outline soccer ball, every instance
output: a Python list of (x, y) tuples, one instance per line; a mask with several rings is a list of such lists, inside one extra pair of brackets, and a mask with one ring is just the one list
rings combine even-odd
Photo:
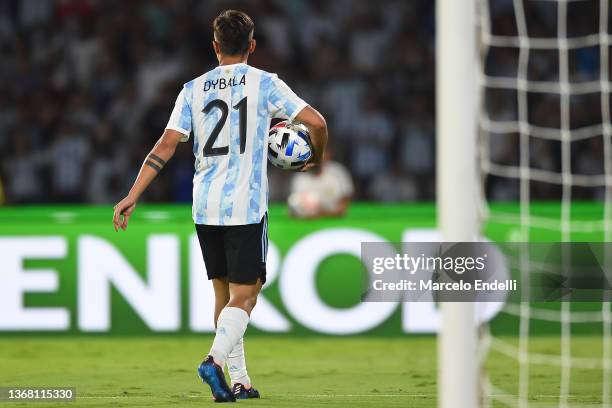
[(296, 122), (281, 121), (270, 129), (268, 137), (268, 160), (276, 167), (286, 170), (295, 170), (304, 166), (313, 153), (313, 151), (308, 130), (306, 125)]

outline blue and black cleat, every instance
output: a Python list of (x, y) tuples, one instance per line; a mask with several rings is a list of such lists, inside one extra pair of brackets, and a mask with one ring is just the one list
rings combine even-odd
[(239, 383), (235, 383), (232, 388), (233, 396), (234, 394), (235, 399), (243, 399), (260, 398), (259, 391), (252, 387), (247, 389), (243, 384)]
[(200, 365), (198, 368), (198, 373), (202, 380), (210, 386), (213, 396), (214, 402), (235, 402), (236, 399), (233, 394), (226, 381), (222, 368), (215, 363), (212, 356), (208, 356)]

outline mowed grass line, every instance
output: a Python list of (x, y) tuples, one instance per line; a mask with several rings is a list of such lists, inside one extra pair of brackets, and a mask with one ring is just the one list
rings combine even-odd
[[(249, 373), (256, 387), (260, 389), (263, 399), (256, 401), (252, 400), (239, 402), (259, 407), (402, 407), (430, 407), (435, 405), (435, 341), (432, 337), (412, 338), (302, 338), (295, 337), (249, 336), (245, 339)], [(54, 406), (90, 407), (213, 406), (209, 388), (200, 383), (195, 369), (210, 347), (212, 337), (167, 337), (119, 337), (57, 338), (31, 337), (0, 339), (0, 386), (71, 386), (77, 388), (77, 402)], [(15, 405), (41, 407), (40, 403), (20, 404)], [(0, 402), (0, 408), (10, 405)]]
[[(238, 402), (256, 407), (436, 407), (436, 345), (434, 337), (377, 338), (359, 337), (324, 337), (306, 338), (279, 336), (246, 336), (246, 347), (250, 376), (263, 395), (263, 399)], [(208, 350), (212, 336), (197, 337), (160, 336), (148, 337), (14, 337), (0, 338), (0, 386), (68, 386), (77, 388), (77, 402), (61, 404), (54, 403), (41, 406), (91, 407), (214, 406), (208, 387), (200, 383), (195, 368)], [(560, 380), (560, 367), (534, 364), (531, 368), (529, 393), (530, 407), (557, 406)], [(601, 406), (602, 371), (597, 369), (573, 369), (570, 401), (572, 407)], [(494, 385), (509, 394), (517, 394), (519, 366), (514, 359), (492, 351), (487, 361), (486, 370)], [(571, 339), (574, 356), (600, 358), (602, 341), (598, 336), (577, 336)], [(530, 339), (530, 351), (540, 353), (558, 354), (560, 349), (559, 337), (536, 336)], [(40, 403), (9, 404), (0, 402), (0, 406), (41, 407)], [(507, 336), (506, 341), (516, 344), (517, 338)], [(494, 401), (493, 407), (503, 406)]]

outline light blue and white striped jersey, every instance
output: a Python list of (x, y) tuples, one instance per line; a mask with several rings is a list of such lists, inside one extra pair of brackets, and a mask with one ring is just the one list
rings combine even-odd
[(220, 66), (185, 84), (179, 95), (166, 129), (175, 130), (185, 135), (182, 141), (187, 141), (192, 131), (194, 136), (195, 173), (193, 183), (193, 218), (196, 224), (219, 225), (239, 225), (259, 223), (267, 210), (268, 198), (267, 165), (267, 139), (271, 119), (275, 117), (292, 120), (308, 104), (301, 99), (276, 75), (255, 68), (243, 63)]

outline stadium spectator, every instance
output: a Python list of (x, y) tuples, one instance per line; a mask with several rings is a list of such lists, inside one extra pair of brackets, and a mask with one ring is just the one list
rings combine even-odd
[(377, 175), (385, 171), (388, 167), (391, 160), (391, 153), (390, 148), (393, 142), (394, 134), (395, 129), (393, 123), (388, 115), (381, 109), (379, 103), (371, 97), (364, 102), (362, 107), (357, 116), (353, 119), (352, 128), (352, 137), (351, 168), (352, 172), (358, 179), (362, 191), (366, 190), (370, 181)]
[(7, 180), (6, 194), (8, 198), (8, 202), (12, 204), (19, 204), (34, 203), (42, 198), (42, 189), (41, 180), (38, 174), (39, 169), (36, 155), (33, 151), (30, 140), (23, 132), (16, 131), (12, 138), (13, 151), (11, 153), (3, 163), (4, 180)]
[(354, 189), (350, 174), (342, 164), (331, 160), (333, 156), (329, 147), (326, 151), (322, 165), (317, 169), (309, 173), (298, 173), (293, 176), (288, 203), (290, 214), (299, 218), (315, 218), (331, 216), (344, 216), (348, 208)]
[(90, 146), (84, 134), (76, 128), (76, 126), (67, 121), (60, 124), (57, 138), (51, 147), (46, 158), (51, 168), (51, 183), (54, 193), (54, 201), (71, 203), (78, 202), (83, 200), (82, 193), (85, 189), (85, 166), (90, 150)]
[(413, 201), (418, 200), (418, 185), (413, 178), (403, 174), (398, 165), (396, 167), (382, 173), (377, 174), (373, 181), (369, 186), (368, 192), (370, 197), (376, 201), (388, 203), (394, 202)]

